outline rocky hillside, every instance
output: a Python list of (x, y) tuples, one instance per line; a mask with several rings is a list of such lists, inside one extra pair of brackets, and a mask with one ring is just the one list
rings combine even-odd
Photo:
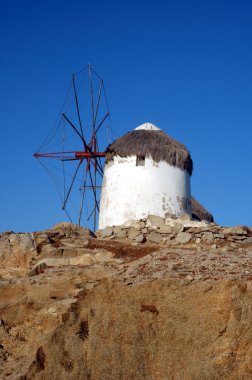
[(112, 380), (144, 379), (157, 380), (252, 379), (252, 229), (244, 226), (223, 228), (213, 223), (192, 222), (185, 217), (164, 220), (152, 215), (147, 220), (132, 222), (127, 225), (102, 230), (95, 233), (68, 223), (62, 223), (49, 230), (31, 233), (14, 233), (8, 231), (0, 235), (0, 378), (13, 380), (46, 379), (63, 379)]

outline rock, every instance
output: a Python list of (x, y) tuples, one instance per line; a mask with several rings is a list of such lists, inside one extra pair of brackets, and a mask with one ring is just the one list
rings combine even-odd
[(252, 244), (252, 236), (250, 237), (249, 237), (243, 242), (250, 244)]
[(40, 268), (44, 268), (42, 269), (49, 268), (63, 266), (69, 265), (69, 259), (63, 258), (44, 258), (46, 259), (39, 260), (32, 269), (29, 273), (29, 276), (32, 276), (38, 274), (43, 272), (40, 272)]
[[(251, 300), (251, 289), (248, 281), (233, 281), (209, 279), (205, 281), (194, 281), (195, 275), (187, 274), (184, 279), (164, 279), (161, 270), (146, 282), (131, 286), (133, 279), (127, 278), (124, 282), (114, 276), (98, 282), (96, 277), (91, 281), (86, 278), (85, 270), (81, 270), (77, 276), (68, 271), (63, 276), (50, 277), (38, 284), (29, 279), (22, 284), (1, 284), (1, 319), (5, 322), (1, 327), (1, 340), (0, 351), (2, 379), (90, 379), (90, 372), (93, 379), (154, 379), (153, 373), (158, 375), (157, 379), (251, 379), (251, 337), (249, 327), (252, 323)], [(146, 362), (146, 358), (152, 357), (160, 354), (160, 349), (163, 353), (155, 360)], [(238, 331), (242, 331), (242, 336), (237, 337)], [(227, 325), (228, 337), (224, 336)], [(230, 351), (239, 354), (230, 356)], [(213, 358), (209, 353), (217, 353)], [(159, 279), (153, 282), (153, 277)], [(122, 366), (122, 356), (125, 360)]]
[[(0, 235), (0, 279), (8, 279), (26, 276), (29, 272), (30, 268), (30, 263), (31, 261), (37, 253), (34, 249), (33, 245), (33, 241), (28, 234), (13, 234), (9, 235)], [(28, 236), (23, 236), (21, 235), (26, 235)], [(21, 236), (23, 238), (21, 241)]]
[(62, 253), (62, 257), (65, 258), (76, 257), (77, 255), (77, 250), (75, 249), (68, 248), (64, 248)]
[(2, 235), (6, 235), (7, 236), (15, 233), (13, 232), (15, 231), (9, 230), (7, 230), (3, 232)]
[(220, 253), (225, 253), (229, 250), (228, 249), (226, 245), (224, 248), (223, 246), (220, 250)]
[[(201, 236), (202, 232), (208, 231), (209, 229), (204, 226), (200, 227), (198, 226), (192, 226), (186, 230), (188, 231), (186, 232), (192, 233), (196, 236)], [(195, 221), (194, 223), (196, 223)], [(198, 221), (197, 223), (199, 223)]]
[(236, 227), (232, 227), (224, 228), (222, 231), (222, 232), (225, 236), (226, 234), (247, 235), (247, 228), (244, 226), (234, 226)]
[(214, 241), (214, 236), (212, 232), (204, 232), (202, 236), (202, 238), (203, 240), (208, 242), (210, 243)]
[(139, 230), (140, 230), (145, 227), (145, 223), (142, 221), (137, 221), (135, 222), (134, 222), (132, 226), (136, 229)]
[(94, 257), (97, 262), (106, 262), (111, 261), (112, 258), (113, 260), (113, 254), (110, 252), (105, 251), (101, 251), (101, 252), (96, 253)]
[(127, 230), (123, 229), (121, 231), (116, 234), (116, 237), (120, 239), (128, 237), (127, 236)]
[(132, 227), (134, 225), (135, 221), (133, 220), (128, 220), (124, 222), (122, 226), (125, 228), (126, 227), (127, 228), (128, 227)]
[(149, 215), (147, 220), (151, 226), (155, 227), (157, 227), (155, 228), (160, 227), (164, 225), (164, 218), (163, 218), (159, 216), (153, 215)]
[(96, 261), (94, 256), (90, 254), (86, 254), (84, 255), (71, 258), (69, 258), (69, 263), (65, 265), (87, 266), (92, 264)]
[(142, 232), (137, 229), (133, 227), (130, 227), (128, 230), (128, 237), (130, 240), (134, 240), (137, 236), (141, 234), (141, 233)]
[(59, 251), (55, 248), (54, 248), (52, 244), (47, 244), (49, 243), (45, 244), (40, 247), (37, 248), (39, 248), (38, 251), (40, 255), (41, 256), (45, 257), (45, 256), (49, 257), (47, 256), (52, 256), (57, 252), (55, 251)]
[[(156, 229), (149, 234), (162, 239), (160, 243), (142, 245), (136, 241), (144, 234), (139, 233), (132, 244), (127, 241), (115, 241), (108, 239), (84, 239), (70, 232), (66, 237), (59, 232), (46, 231), (48, 238), (39, 253), (25, 248), (18, 233), (9, 240), (10, 235), (0, 235), (0, 295), (0, 375), (1, 379), (109, 379), (113, 380), (122, 379), (251, 379), (252, 368), (251, 359), (252, 289), (252, 246), (241, 246), (241, 240), (231, 244), (226, 238), (233, 236), (227, 234), (216, 251), (214, 245), (196, 246), (194, 233), (180, 232), (173, 238), (191, 237), (189, 244), (166, 246), (161, 243), (167, 238)], [(55, 254), (65, 251), (70, 257), (55, 258)], [(71, 257), (71, 250), (82, 255)], [(52, 256), (41, 258), (45, 251)], [(198, 235), (211, 231), (201, 229)], [(239, 237), (250, 239), (250, 234)], [(32, 267), (31, 277), (26, 276)], [(196, 242), (202, 239), (197, 235)]]
[(50, 229), (53, 231), (57, 230), (70, 229), (74, 229), (76, 225), (70, 222), (60, 222), (56, 224)]
[(233, 242), (231, 242), (230, 245), (231, 248), (237, 248), (237, 245)]
[(221, 233), (217, 233), (219, 234), (215, 234), (214, 237), (215, 238), (220, 239), (224, 239), (225, 237), (225, 235)]
[(124, 229), (119, 226), (115, 226), (114, 229), (114, 237), (119, 238), (119, 239), (122, 238), (126, 238), (127, 236), (127, 232), (125, 228)]
[(165, 215), (165, 222), (166, 220), (169, 221), (173, 219), (177, 219), (177, 216), (174, 214), (170, 212), (166, 212)]
[(141, 235), (136, 236), (134, 240), (139, 243), (142, 243), (146, 240), (143, 234), (139, 234)]
[(18, 234), (12, 233), (14, 234), (9, 235), (8, 239), (9, 243), (13, 246), (19, 244), (20, 242), (20, 238), (19, 234)]
[(147, 237), (148, 242), (156, 243), (158, 244), (162, 242), (162, 237), (159, 233), (155, 232), (151, 232)]
[(21, 247), (26, 250), (31, 250), (35, 248), (34, 244), (34, 240), (32, 236), (30, 235), (32, 234), (20, 234), (20, 239)]
[(172, 234), (178, 234), (179, 232), (183, 232), (184, 228), (183, 224), (179, 223), (175, 223), (171, 230)]
[(194, 279), (191, 275), (187, 275), (185, 279), (186, 282), (189, 283), (193, 281)]
[(102, 238), (111, 237), (113, 234), (113, 228), (111, 227), (107, 227), (102, 230), (101, 231), (101, 236)]
[(196, 244), (200, 244), (201, 243), (201, 239), (200, 238), (196, 238)]
[[(197, 238), (201, 238), (202, 236), (202, 234), (198, 233), (193, 235), (195, 236), (193, 237)], [(194, 232), (190, 229), (186, 231), (189, 233), (193, 233)]]
[(45, 244), (50, 243), (48, 237), (48, 235), (44, 233), (37, 233), (37, 232), (33, 234), (33, 236), (35, 244), (36, 249), (39, 251), (41, 247)]
[(179, 232), (176, 237), (176, 242), (183, 244), (188, 243), (192, 238), (192, 234), (185, 232)]
[(91, 237), (95, 238), (96, 236), (94, 232), (87, 228), (85, 228), (76, 224), (75, 224), (68, 222), (61, 222), (52, 227), (51, 231), (55, 232), (62, 233), (68, 236), (75, 235), (77, 236), (86, 238)]
[(247, 236), (246, 238), (246, 235), (230, 235), (232, 236), (227, 238), (229, 239), (236, 240), (240, 240), (241, 241), (246, 240)]
[(161, 226), (159, 229), (158, 227), (158, 232), (162, 234), (170, 234), (172, 231), (172, 226), (168, 225), (165, 225)]
[(55, 316), (57, 316), (57, 309), (55, 307), (51, 307), (50, 308), (49, 307), (47, 311), (50, 315), (51, 314)]
[(191, 221), (192, 219), (191, 215), (185, 213), (181, 215), (177, 218), (179, 222), (182, 221), (182, 222), (187, 221)]
[(84, 248), (76, 248), (76, 255), (78, 256), (88, 254), (94, 254), (94, 250), (83, 247)]

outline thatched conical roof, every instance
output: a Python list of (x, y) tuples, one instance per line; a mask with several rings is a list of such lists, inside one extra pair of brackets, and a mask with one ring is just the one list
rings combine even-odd
[(189, 152), (185, 146), (172, 138), (151, 123), (146, 123), (119, 138), (109, 145), (106, 151), (106, 163), (112, 160), (116, 155), (122, 157), (136, 156), (152, 158), (155, 162), (165, 161), (169, 164), (188, 171), (189, 175), (191, 175), (193, 170), (193, 162)]

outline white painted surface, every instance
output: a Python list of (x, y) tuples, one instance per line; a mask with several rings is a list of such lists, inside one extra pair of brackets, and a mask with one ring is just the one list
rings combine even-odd
[(124, 158), (115, 155), (113, 162), (112, 160), (105, 166), (101, 197), (99, 223), (99, 228), (104, 228), (107, 226), (120, 225), (129, 220), (138, 220), (146, 217), (151, 214), (165, 217), (166, 212), (178, 215), (185, 213), (191, 214), (190, 193), (190, 177), (187, 171), (170, 165), (163, 161), (156, 163), (151, 159), (146, 157), (145, 162), (145, 166), (136, 166), (136, 156)]
[(141, 124), (141, 125), (134, 129), (137, 130), (161, 130), (160, 128), (159, 128), (153, 124), (148, 122), (148, 123)]

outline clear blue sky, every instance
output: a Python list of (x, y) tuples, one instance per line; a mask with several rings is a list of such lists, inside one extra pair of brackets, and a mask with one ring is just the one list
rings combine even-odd
[(145, 121), (152, 122), (188, 147), (194, 160), (194, 172), (192, 178), (192, 194), (213, 213), (216, 220), (223, 225), (252, 224), (252, 204), (251, 199), (252, 177), (251, 172), (252, 138), (252, 3), (247, 0), (226, 1), (222, 0), (134, 1), (118, 1), (44, 0), (30, 1), (1, 1), (0, 25), (1, 51), (0, 90), (1, 94), (1, 150), (0, 230), (29, 231), (46, 228), (65, 219), (57, 194), (40, 166), (32, 156), (46, 135), (57, 116), (65, 97), (70, 77), (89, 62), (104, 78), (109, 100), (113, 128), (120, 136)]

